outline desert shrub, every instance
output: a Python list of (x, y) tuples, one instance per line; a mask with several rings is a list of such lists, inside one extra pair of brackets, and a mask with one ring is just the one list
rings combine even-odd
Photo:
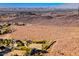
[(25, 45), (29, 46), (32, 42), (32, 40), (27, 40), (26, 42), (28, 43)]
[(9, 44), (13, 42), (12, 41), (11, 39), (8, 39), (8, 42)]
[(24, 26), (25, 24), (22, 22), (16, 22), (18, 23), (14, 23), (14, 25), (20, 26)]
[(33, 43), (40, 44), (45, 44), (46, 42), (46, 40), (27, 40), (26, 42), (27, 46), (28, 46)]
[(0, 33), (0, 34), (4, 34), (5, 32), (5, 30), (1, 30)]
[(30, 52), (30, 55), (38, 55), (39, 53), (40, 52), (36, 50), (38, 49), (33, 48)]
[(20, 56), (17, 54), (13, 54), (15, 55), (11, 55), (14, 56)]
[(60, 17), (65, 16), (63, 14), (60, 14), (56, 15), (56, 17)]
[(15, 43), (18, 45), (16, 46), (21, 46), (23, 45), (19, 42)]
[(31, 53), (32, 49), (31, 49), (27, 51), (26, 50), (25, 56), (31, 56), (31, 55), (32, 51)]
[(42, 50), (38, 50), (34, 48), (30, 49), (32, 48), (21, 47), (20, 51), (21, 50), (26, 50), (26, 54), (25, 52), (24, 56), (42, 56), (43, 54), (42, 55)]
[(1, 24), (0, 26), (0, 30), (2, 28)]
[(43, 50), (38, 50), (40, 49), (32, 48), (34, 49), (30, 49), (26, 54), (28, 56), (43, 56), (44, 53), (47, 53), (47, 51)]
[(52, 19), (54, 17), (50, 16), (46, 16), (47, 19)]
[(5, 23), (4, 22), (3, 27), (7, 27), (11, 25), (10, 23)]
[(46, 40), (34, 40), (31, 42), (36, 43), (45, 44), (46, 42)]
[(1, 40), (0, 41), (1, 43), (0, 44), (2, 44), (8, 46), (9, 46), (10, 42), (11, 43), (13, 42), (9, 39), (3, 39)]
[(42, 45), (42, 49), (45, 50), (49, 49), (51, 45), (52, 45), (57, 41), (54, 41), (50, 40), (52, 41), (47, 41), (46, 43)]
[(29, 48), (25, 46), (21, 46), (17, 48), (20, 50), (24, 50), (28, 51), (32, 48)]
[(9, 31), (8, 27), (7, 29), (5, 28), (4, 28), (0, 31), (1, 33), (2, 34), (10, 32)]
[(4, 44), (3, 43), (3, 39), (0, 39), (0, 45)]
[(13, 42), (9, 39), (7, 39), (7, 46), (11, 46), (9, 45)]
[(22, 41), (18, 40), (17, 39), (16, 44), (19, 46), (24, 46), (24, 43)]
[(4, 43), (7, 47), (9, 44), (9, 43), (7, 39), (4, 39), (3, 41), (3, 45)]
[(49, 46), (48, 44), (43, 44), (42, 48), (43, 50), (47, 50)]
[(4, 39), (3, 42), (3, 44), (7, 44), (7, 39)]
[(27, 56), (38, 56), (39, 52), (34, 48), (32, 49), (31, 49), (24, 54)]
[(10, 25), (1, 25), (2, 27), (0, 29), (0, 34), (4, 34), (10, 32), (11, 32), (11, 30), (9, 26)]
[(24, 46), (28, 46), (29, 45), (26, 40), (21, 40), (24, 45)]

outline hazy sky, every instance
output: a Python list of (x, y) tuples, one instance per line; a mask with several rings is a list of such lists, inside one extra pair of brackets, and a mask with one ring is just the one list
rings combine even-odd
[(68, 8), (75, 9), (79, 8), (79, 3), (65, 3), (56, 7), (54, 8)]
[(0, 3), (0, 7), (3, 8), (30, 8), (37, 7), (35, 8), (39, 7), (37, 8), (42, 7), (48, 7), (61, 8), (78, 8), (79, 7), (79, 3)]
[(11, 7), (9, 8), (13, 7), (11, 8), (16, 7), (14, 8), (19, 7), (25, 7), (23, 8), (28, 7), (53, 7), (58, 6), (64, 4), (62, 3), (0, 3), (0, 7)]

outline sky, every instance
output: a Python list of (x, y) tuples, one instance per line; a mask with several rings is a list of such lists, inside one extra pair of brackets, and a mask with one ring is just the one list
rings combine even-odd
[(54, 8), (61, 8), (68, 9), (66, 8), (70, 9), (68, 8), (73, 9), (78, 9), (79, 7), (79, 3), (65, 3), (61, 5), (60, 5), (57, 7)]
[(0, 7), (3, 8), (26, 8), (39, 7), (55, 7), (61, 5), (63, 5), (63, 3), (0, 3)]

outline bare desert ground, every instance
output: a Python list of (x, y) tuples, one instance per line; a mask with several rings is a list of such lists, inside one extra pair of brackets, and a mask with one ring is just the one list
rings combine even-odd
[[(50, 50), (50, 54), (47, 55), (79, 55), (78, 51), (79, 53), (79, 46), (78, 48), (79, 42), (79, 27), (64, 27), (50, 26), (46, 26), (34, 25), (30, 25), (32, 26), (27, 27), (29, 26), (21, 27), (17, 27), (16, 25), (16, 29), (18, 29), (13, 33), (11, 35), (13, 38), (18, 39), (27, 39), (25, 38), (30, 39), (36, 40), (34, 39), (38, 40), (42, 40), (40, 39), (46, 40), (50, 40), (48, 39), (55, 40), (56, 40), (56, 43), (52, 46)], [(54, 52), (56, 53), (53, 53)]]
[[(43, 16), (42, 18), (41, 16), (39, 17), (37, 16), (33, 18), (34, 17), (30, 18), (30, 20), (26, 21), (26, 25), (24, 26), (19, 26), (13, 25), (11, 26), (15, 31), (11, 33), (3, 35), (0, 35), (0, 37), (6, 38), (21, 39), (19, 40), (24, 39), (41, 40), (50, 40), (48, 39), (52, 40), (56, 40), (56, 42), (49, 50), (50, 52), (44, 55), (54, 56), (52, 55), (58, 56), (56, 55), (60, 56), (61, 55), (68, 56), (66, 55), (70, 56), (74, 56), (72, 55), (77, 56), (79, 56), (79, 20), (78, 15), (75, 14), (71, 15), (65, 14), (67, 15), (60, 15), (54, 16), (54, 17), (50, 19), (48, 17), (48, 19)], [(23, 18), (21, 19), (24, 20), (24, 23), (26, 19), (27, 20), (27, 18)]]

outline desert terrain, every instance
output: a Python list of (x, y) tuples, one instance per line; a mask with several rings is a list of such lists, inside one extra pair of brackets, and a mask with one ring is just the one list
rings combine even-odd
[(79, 56), (79, 16), (78, 12), (74, 10), (75, 11), (67, 11), (69, 10), (61, 12), (59, 11), (56, 12), (52, 11), (44, 13), (26, 13), (28, 14), (23, 13), (23, 14), (21, 13), (19, 18), (17, 14), (14, 15), (14, 14), (11, 16), (9, 16), (14, 18), (10, 19), (9, 18), (8, 16), (8, 20), (4, 20), (2, 16), (0, 19), (0, 23), (7, 22), (13, 23), (16, 22), (14, 23), (18, 22), (22, 22), (26, 24), (23, 26), (11, 25), (11, 28), (15, 30), (11, 33), (9, 33), (2, 35), (0, 35), (0, 38), (10, 38), (18, 40), (18, 39), (21, 40), (26, 40), (24, 39), (30, 40), (28, 39), (33, 40), (55, 40), (56, 42), (47, 50), (50, 52), (43, 55), (48, 56)]

